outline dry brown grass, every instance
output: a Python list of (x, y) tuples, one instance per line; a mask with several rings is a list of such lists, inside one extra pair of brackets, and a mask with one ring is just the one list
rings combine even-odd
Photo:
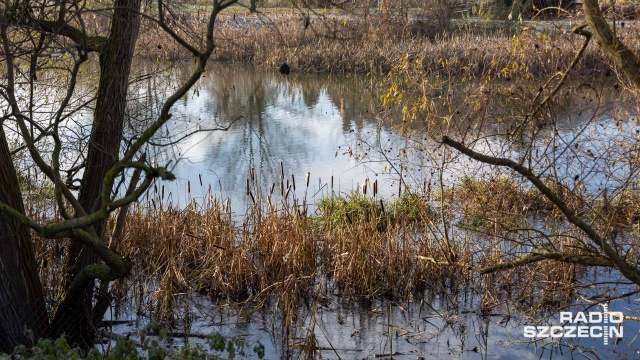
[[(115, 283), (112, 289), (117, 304), (133, 304), (138, 315), (146, 315), (168, 327), (189, 327), (190, 315), (189, 299), (196, 293), (203, 294), (219, 305), (234, 305), (250, 313), (256, 310), (269, 309), (280, 317), (284, 339), (300, 338), (301, 330), (296, 327), (298, 310), (303, 303), (324, 304), (331, 299), (365, 300), (389, 299), (402, 303), (431, 294), (439, 294), (455, 301), (457, 294), (470, 291), (479, 298), (483, 314), (492, 314), (508, 300), (515, 310), (541, 312), (571, 303), (574, 292), (575, 278), (585, 270), (581, 267), (548, 261), (528, 265), (489, 275), (480, 275), (469, 268), (469, 263), (479, 267), (494, 265), (514, 256), (514, 248), (503, 241), (505, 233), (459, 229), (452, 232), (455, 263), (447, 263), (448, 248), (444, 246), (440, 213), (425, 199), (439, 196), (415, 196), (400, 206), (387, 205), (385, 212), (373, 210), (366, 216), (354, 214), (348, 220), (328, 211), (311, 217), (291, 205), (293, 201), (261, 206), (258, 196), (255, 205), (242, 217), (233, 216), (228, 206), (214, 200), (180, 209), (171, 205), (157, 190), (130, 212), (119, 252), (130, 256), (134, 267), (129, 278)], [(525, 192), (506, 179), (489, 183), (471, 182), (453, 193), (445, 194), (452, 207), (445, 209), (448, 222), (457, 217), (451, 215), (458, 197), (468, 202), (467, 211), (479, 211), (493, 206), (496, 214), (518, 212), (516, 208), (524, 203), (511, 204), (508, 200), (495, 203), (477, 197), (479, 189), (520, 197)], [(65, 241), (45, 241), (35, 238), (35, 249), (43, 270), (41, 274), (53, 302), (64, 270), (60, 261), (66, 245)], [(572, 252), (571, 237), (567, 236), (562, 244)], [(363, 201), (351, 196), (343, 201)], [(307, 345), (313, 344), (313, 338), (307, 338)], [(532, 198), (533, 205), (540, 199)]]
[[(220, 16), (216, 29), (218, 45), (214, 59), (251, 62), (260, 67), (275, 70), (286, 61), (294, 72), (352, 72), (385, 74), (406, 59), (410, 65), (421, 69), (428, 75), (453, 76), (470, 78), (486, 75), (505, 78), (524, 76), (549, 76), (568, 68), (583, 39), (554, 27), (553, 23), (533, 24), (526, 26), (507, 25), (507, 28), (487, 28), (494, 23), (466, 20), (459, 20), (445, 29), (428, 29), (419, 21), (405, 21), (346, 15), (328, 15), (312, 16), (309, 27), (305, 27), (306, 17), (298, 13), (265, 15), (229, 14)], [(172, 60), (189, 59), (190, 55), (181, 50), (157, 28), (147, 28), (138, 44), (145, 47), (144, 53), (146, 57)], [(602, 76), (610, 73), (610, 67), (603, 59), (594, 43), (587, 50), (577, 67), (579, 74)], [(632, 24), (618, 30), (620, 36), (634, 49), (640, 49), (640, 41), (636, 35), (636, 26)], [(186, 23), (184, 27), (195, 29), (184, 36), (192, 36), (202, 31), (197, 15), (190, 15), (180, 20)]]
[[(322, 214), (317, 217), (306, 216), (284, 203), (264, 209), (258, 206), (251, 208), (241, 221), (232, 221), (230, 213), (216, 200), (195, 212), (191, 206), (181, 210), (165, 205), (157, 198), (131, 213), (121, 252), (131, 254), (137, 274), (146, 274), (139, 280), (159, 285), (149, 290), (154, 300), (150, 308), (154, 316), (170, 323), (175, 320), (176, 294), (187, 292), (198, 292), (221, 304), (251, 305), (254, 310), (274, 305), (286, 321), (295, 322), (295, 311), (302, 301), (325, 299), (325, 293), (336, 294), (342, 298), (356, 300), (392, 299), (404, 302), (425, 291), (440, 293), (463, 291), (470, 288), (486, 297), (487, 311), (509, 299), (525, 308), (534, 304), (539, 307), (556, 305), (571, 293), (572, 275), (576, 267), (552, 262), (542, 262), (492, 275), (480, 276), (469, 268), (469, 264), (485, 266), (501, 262), (514, 251), (502, 242), (502, 232), (493, 235), (485, 231), (469, 230), (455, 231), (452, 249), (455, 254), (455, 264), (446, 263), (447, 251), (438, 229), (442, 229), (435, 213), (410, 222), (400, 217), (381, 228), (379, 213), (368, 216), (354, 216), (352, 220), (337, 221), (328, 218), (332, 214)], [(504, 203), (504, 209), (495, 211), (514, 211), (511, 204)], [(509, 193), (513, 188), (507, 184), (503, 188)], [(530, 270), (540, 274), (532, 279)], [(489, 206), (479, 201), (478, 206)]]
[(199, 211), (194, 211), (190, 208), (179, 210), (160, 205), (140, 207), (129, 216), (127, 236), (123, 242), (123, 252), (131, 254), (136, 266), (150, 275), (172, 280), (169, 285), (178, 292), (190, 287), (215, 299), (238, 302), (253, 297), (267, 298), (285, 289), (301, 296), (307, 294), (319, 282), (327, 281), (346, 296), (370, 299), (403, 296), (427, 287), (438, 277), (454, 276), (455, 271), (419, 259), (418, 255), (442, 259), (442, 249), (433, 238), (422, 232), (410, 231), (403, 220), (393, 223), (381, 230), (379, 215), (364, 217), (353, 217), (352, 223), (321, 220), (299, 214), (286, 207), (279, 207), (262, 210), (257, 207), (247, 214), (242, 224), (234, 224), (217, 201)]

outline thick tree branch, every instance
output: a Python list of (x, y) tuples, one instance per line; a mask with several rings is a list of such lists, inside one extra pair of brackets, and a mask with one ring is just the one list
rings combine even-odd
[(130, 264), (127, 259), (119, 257), (116, 253), (109, 249), (109, 247), (100, 239), (92, 235), (88, 232), (80, 229), (73, 229), (59, 237), (65, 237), (69, 236), (76, 240), (80, 241), (93, 251), (113, 272), (113, 274), (119, 278), (127, 275), (130, 268)]
[(601, 256), (593, 255), (570, 254), (559, 252), (552, 252), (541, 249), (533, 249), (530, 253), (511, 261), (498, 264), (479, 269), (477, 270), (481, 274), (486, 274), (509, 269), (545, 260), (552, 260), (579, 265), (607, 267), (615, 267), (611, 260)]
[(43, 31), (47, 33), (63, 36), (69, 39), (79, 46), (84, 46), (86, 41), (86, 50), (90, 52), (100, 52), (102, 48), (106, 43), (108, 39), (102, 36), (88, 36), (81, 30), (63, 21), (58, 21), (36, 20), (35, 19), (27, 23), (35, 29)]
[(159, 177), (165, 180), (171, 180), (175, 179), (174, 175), (164, 168), (152, 168), (141, 162), (131, 162), (129, 163), (118, 163), (114, 169), (112, 174), (116, 174), (121, 170), (127, 168), (134, 168), (144, 170), (146, 175), (143, 183), (130, 193), (119, 199), (112, 201), (105, 201), (100, 209), (90, 214), (64, 220), (50, 225), (44, 226), (35, 221), (24, 214), (3, 203), (0, 203), (0, 211), (14, 218), (35, 231), (41, 236), (48, 239), (58, 238), (67, 232), (77, 229), (86, 228), (108, 218), (111, 213), (119, 208), (135, 202), (148, 188), (154, 179)]
[(61, 303), (60, 307), (67, 307), (74, 302), (81, 293), (85, 290), (87, 286), (97, 279), (102, 281), (106, 284), (111, 281), (126, 277), (130, 272), (132, 265), (128, 257), (120, 257), (113, 251), (100, 239), (83, 230), (75, 229), (64, 235), (69, 235), (76, 240), (81, 242), (94, 252), (105, 263), (96, 263), (87, 265), (76, 275), (65, 293), (65, 297)]

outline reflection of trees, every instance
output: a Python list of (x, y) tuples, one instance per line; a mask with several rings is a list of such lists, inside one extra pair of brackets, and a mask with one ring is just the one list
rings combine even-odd
[[(362, 93), (351, 79), (336, 79), (324, 76), (294, 75), (286, 77), (279, 74), (265, 72), (240, 65), (213, 64), (200, 83), (198, 89), (184, 99), (183, 107), (175, 109), (174, 116), (178, 119), (168, 131), (174, 138), (200, 125), (204, 128), (229, 125), (235, 119), (242, 116), (228, 132), (213, 132), (196, 145), (188, 141), (175, 151), (187, 161), (200, 157), (205, 171), (202, 175), (211, 183), (217, 183), (217, 178), (224, 179), (223, 190), (231, 192), (244, 182), (250, 169), (254, 167), (261, 183), (266, 186), (279, 181), (281, 160), (287, 174), (305, 174), (318, 157), (331, 158), (341, 140), (337, 138), (330, 148), (323, 147), (315, 140), (343, 127), (339, 134), (348, 131), (353, 127), (362, 129), (367, 109), (371, 95)], [(170, 77), (177, 81), (183, 73), (187, 74), (188, 67), (173, 69)], [(184, 177), (196, 176), (179, 169), (176, 175)], [(151, 87), (157, 92), (158, 86), (154, 83)]]
[(352, 124), (357, 131), (362, 129), (364, 120), (372, 121), (373, 115), (371, 107), (362, 107), (363, 104), (374, 104), (375, 99), (375, 95), (364, 86), (355, 81), (346, 79), (346, 81), (336, 81), (334, 86), (327, 88), (327, 94), (333, 103), (340, 111), (342, 118), (342, 128), (345, 132), (350, 131)]
[(322, 88), (313, 83), (309, 82), (300, 82), (301, 91), (304, 103), (308, 108), (311, 108), (317, 104)]

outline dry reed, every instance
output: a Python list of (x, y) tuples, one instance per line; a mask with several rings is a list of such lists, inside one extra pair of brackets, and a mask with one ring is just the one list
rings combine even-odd
[[(431, 75), (466, 77), (480, 77), (493, 68), (493, 77), (511, 78), (523, 75), (548, 76), (568, 68), (583, 40), (578, 36), (570, 34), (562, 22), (529, 23), (522, 26), (513, 23), (487, 22), (460, 18), (450, 27), (425, 33), (421, 21), (396, 19), (385, 21), (380, 18), (361, 16), (353, 14), (310, 16), (310, 26), (306, 26), (307, 16), (297, 13), (276, 13), (267, 15), (229, 14), (220, 16), (216, 29), (218, 45), (214, 55), (214, 59), (250, 62), (260, 67), (276, 70), (285, 61), (294, 72), (350, 72), (387, 74), (405, 58)], [(187, 59), (191, 56), (183, 52), (157, 28), (150, 27), (143, 31), (141, 45), (145, 57), (168, 60)], [(610, 74), (610, 68), (595, 46), (589, 46), (576, 70), (583, 75), (602, 76)], [(634, 49), (640, 49), (634, 26), (630, 25), (619, 29), (618, 35)], [(187, 14), (180, 20), (186, 23), (185, 28), (196, 29), (189, 34), (197, 34), (203, 31), (197, 14)], [(500, 70), (513, 68), (521, 70), (507, 73)]]

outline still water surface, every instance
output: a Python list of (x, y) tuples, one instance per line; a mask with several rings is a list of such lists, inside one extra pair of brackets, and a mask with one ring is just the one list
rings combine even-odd
[[(166, 132), (175, 136), (199, 129), (215, 127), (229, 128), (225, 131), (198, 133), (181, 142), (178, 148), (166, 153), (166, 159), (179, 159), (173, 170), (179, 181), (165, 185), (173, 194), (175, 203), (184, 205), (190, 199), (200, 199), (210, 188), (217, 197), (230, 199), (234, 210), (242, 213), (251, 200), (246, 193), (246, 180), (251, 170), (255, 171), (255, 184), (261, 194), (269, 193), (273, 183), (279, 186), (282, 169), (288, 182), (296, 181), (297, 196), (306, 194), (311, 199), (330, 193), (332, 180), (334, 192), (346, 192), (356, 189), (368, 178), (372, 181), (381, 175), (385, 165), (380, 163), (361, 164), (352, 156), (358, 137), (375, 135), (381, 142), (393, 134), (388, 127), (379, 126), (376, 116), (376, 96), (365, 80), (350, 77), (294, 75), (286, 76), (239, 65), (213, 64), (196, 89), (174, 107), (174, 116), (177, 120)], [(388, 177), (386, 182), (388, 191), (396, 185)], [(309, 189), (304, 183), (309, 172)], [(191, 194), (185, 192), (190, 182)]]
[[(297, 182), (297, 196), (315, 200), (332, 192), (345, 193), (355, 190), (367, 179), (380, 181), (380, 196), (388, 197), (398, 192), (397, 176), (391, 175), (385, 162), (359, 162), (353, 157), (377, 149), (390, 149), (399, 141), (392, 128), (378, 122), (377, 90), (368, 78), (348, 76), (300, 75), (285, 76), (240, 65), (212, 64), (199, 85), (172, 110), (175, 121), (164, 130), (165, 142), (198, 131), (175, 146), (164, 148), (155, 155), (158, 163), (172, 162), (178, 181), (163, 184), (171, 202), (179, 207), (207, 200), (209, 191), (220, 199), (230, 199), (232, 210), (241, 215), (253, 200), (247, 194), (247, 179), (253, 168), (255, 181), (250, 185), (253, 193), (266, 195), (273, 187), (278, 194), (283, 171), (287, 182)], [(300, 310), (301, 325), (316, 326), (315, 333), (323, 358), (371, 358), (394, 351), (397, 359), (434, 358), (496, 359), (531, 358), (571, 358), (581, 351), (567, 352), (567, 348), (544, 351), (523, 341), (522, 330), (525, 322), (515, 321), (504, 311), (483, 317), (477, 313), (477, 301), (470, 295), (460, 298), (455, 307), (439, 295), (433, 295), (428, 306), (421, 302), (389, 308), (381, 302), (367, 305), (334, 303), (320, 308), (315, 315), (304, 308)], [(218, 331), (227, 336), (241, 336), (250, 342), (259, 341), (266, 346), (268, 358), (287, 356), (278, 335), (273, 330), (278, 324), (277, 318), (267, 313), (254, 314), (248, 319), (221, 310), (203, 298), (194, 307), (198, 314), (192, 324), (192, 333), (205, 334)], [(579, 117), (559, 127), (561, 136), (576, 139), (582, 137), (580, 151), (598, 152), (598, 143), (588, 140), (602, 138), (601, 134), (635, 133), (637, 125), (634, 121), (616, 125), (606, 119), (598, 120), (579, 133), (574, 133), (575, 125), (583, 122)], [(634, 339), (639, 327), (630, 321), (625, 326), (625, 341), (604, 347), (599, 340), (580, 339), (575, 344), (595, 349), (601, 358), (639, 358)], [(487, 167), (472, 166), (468, 159), (459, 157), (447, 177), (477, 176), (478, 171), (494, 171)], [(563, 171), (571, 177), (593, 163), (582, 165), (566, 157)], [(635, 308), (634, 303), (612, 303), (612, 310), (628, 311)], [(594, 171), (588, 185), (595, 192), (602, 184)], [(434, 164), (419, 163), (413, 171), (427, 172)], [(153, 85), (145, 92), (162, 98), (161, 88)], [(141, 324), (122, 325), (117, 331), (125, 334)], [(227, 131), (200, 131), (212, 127), (225, 127)], [(309, 173), (309, 187), (304, 183)]]

